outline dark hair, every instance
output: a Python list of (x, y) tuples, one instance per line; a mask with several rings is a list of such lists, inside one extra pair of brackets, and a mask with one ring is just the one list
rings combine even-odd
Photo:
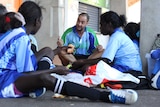
[(135, 39), (139, 41), (139, 36), (138, 38), (136, 34), (140, 29), (140, 28), (139, 24), (132, 22), (128, 23), (124, 28), (125, 33), (133, 40), (134, 39)]
[(34, 23), (36, 19), (40, 19), (42, 17), (42, 13), (41, 8), (39, 5), (32, 1), (27, 1), (23, 3), (20, 7), (18, 11), (22, 14), (26, 22), (26, 24), (34, 24)]
[(110, 11), (103, 13), (100, 18), (101, 18), (101, 22), (103, 23), (103, 22), (107, 23), (111, 23), (114, 29), (119, 27), (123, 27), (124, 26), (125, 20), (122, 18), (125, 18), (121, 16), (121, 18), (116, 12)]
[(7, 14), (7, 10), (6, 7), (2, 4), (0, 4), (0, 16), (5, 14), (6, 12)]
[(89, 20), (89, 15), (86, 13), (80, 13), (79, 16), (86, 16), (87, 18), (87, 23)]
[(6, 13), (7, 14), (1, 16), (0, 19), (0, 33), (4, 33), (11, 29), (17, 28), (22, 26), (22, 22), (15, 17), (15, 14), (17, 13), (13, 12), (10, 12)]
[(121, 21), (121, 26), (124, 28), (126, 25), (127, 24), (126, 17), (125, 15), (121, 15), (119, 16)]

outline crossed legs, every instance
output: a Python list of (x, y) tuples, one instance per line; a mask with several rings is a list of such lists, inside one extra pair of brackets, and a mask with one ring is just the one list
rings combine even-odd
[[(52, 91), (58, 93), (69, 96), (77, 96), (81, 98), (87, 98), (91, 100), (99, 100), (107, 102), (110, 102), (109, 97), (110, 92), (101, 92), (95, 89), (80, 85), (75, 83), (69, 82), (64, 82), (63, 80), (59, 80), (59, 79), (52, 76), (51, 76), (49, 72), (37, 71), (39, 72), (34, 72), (27, 74), (22, 75), (22, 76), (17, 79), (14, 84), (19, 91), (23, 93), (28, 93), (34, 90), (39, 88), (46, 87), (47, 89)], [(57, 89), (56, 86), (56, 85), (59, 85)]]

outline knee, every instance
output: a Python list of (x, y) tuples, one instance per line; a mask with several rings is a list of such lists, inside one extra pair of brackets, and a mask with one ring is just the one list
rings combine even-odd
[(48, 73), (43, 73), (45, 74), (41, 74), (40, 78), (45, 87), (49, 88), (47, 89), (53, 89), (51, 88), (55, 85), (56, 79), (56, 78), (52, 76)]
[(43, 49), (46, 54), (46, 56), (47, 56), (51, 59), (55, 58), (54, 57), (54, 52), (53, 51), (50, 47), (47, 47), (43, 48)]
[(51, 51), (53, 50), (49, 47), (45, 47), (41, 49), (47, 52), (47, 51)]

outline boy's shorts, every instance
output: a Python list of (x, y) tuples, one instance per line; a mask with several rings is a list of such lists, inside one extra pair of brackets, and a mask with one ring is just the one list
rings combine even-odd
[(0, 96), (0, 97), (5, 98), (14, 98), (21, 97), (24, 95), (18, 90), (17, 90), (16, 86), (12, 83), (6, 87), (2, 90), (1, 89)]

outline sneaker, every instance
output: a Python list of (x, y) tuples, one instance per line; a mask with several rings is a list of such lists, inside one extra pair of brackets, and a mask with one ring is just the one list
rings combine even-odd
[(136, 91), (130, 89), (120, 90), (111, 89), (111, 91), (109, 97), (109, 98), (112, 103), (117, 103), (128, 104), (132, 104), (136, 102), (138, 98), (138, 95)]
[(38, 89), (34, 92), (30, 92), (29, 95), (31, 98), (36, 98), (41, 96), (45, 94), (46, 90), (46, 88), (40, 88), (42, 89)]

